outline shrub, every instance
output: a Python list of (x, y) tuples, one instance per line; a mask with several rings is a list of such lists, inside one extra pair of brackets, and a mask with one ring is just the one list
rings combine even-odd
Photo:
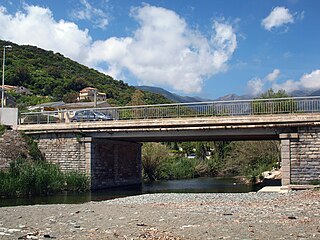
[(78, 191), (86, 191), (89, 187), (88, 177), (81, 173), (73, 172), (67, 173), (63, 173), (59, 170), (58, 166), (44, 161), (28, 161), (21, 158), (10, 164), (10, 168), (8, 172), (0, 171), (0, 196), (24, 196), (45, 195), (63, 190)]
[(144, 172), (149, 181), (155, 181), (159, 175), (158, 171), (163, 161), (165, 161), (169, 156), (169, 150), (166, 146), (161, 144), (162, 143), (145, 143), (142, 148), (142, 164)]
[(170, 157), (163, 161), (162, 163), (160, 167), (159, 166), (158, 177), (160, 179), (179, 179), (192, 178), (196, 176), (196, 168), (200, 161), (195, 158), (190, 159), (188, 158), (174, 157)]
[(89, 190), (89, 177), (84, 174), (85, 173), (81, 173), (74, 171), (72, 171), (65, 174), (65, 181), (67, 190), (72, 191), (76, 191), (83, 192)]

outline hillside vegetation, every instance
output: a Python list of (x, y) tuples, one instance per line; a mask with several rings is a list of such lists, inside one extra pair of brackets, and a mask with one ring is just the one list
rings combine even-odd
[[(60, 101), (73, 95), (80, 90), (87, 86), (96, 87), (100, 91), (106, 93), (109, 102), (114, 105), (127, 105), (131, 100), (131, 98), (136, 89), (120, 80), (115, 80), (109, 76), (87, 67), (63, 56), (62, 54), (44, 50), (33, 46), (25, 45), (19, 45), (9, 42), (0, 40), (0, 46), (8, 45), (12, 45), (12, 50), (6, 52), (5, 84), (19, 86), (23, 86), (31, 90), (33, 95), (38, 97), (36, 98), (24, 97), (20, 100), (20, 96), (16, 96), (18, 103), (27, 102), (35, 104), (47, 101)], [(166, 98), (159, 94), (143, 91), (143, 99), (146, 104), (168, 103), (169, 102)], [(1, 55), (1, 64), (2, 62), (2, 53)], [(40, 96), (47, 96), (45, 98)]]

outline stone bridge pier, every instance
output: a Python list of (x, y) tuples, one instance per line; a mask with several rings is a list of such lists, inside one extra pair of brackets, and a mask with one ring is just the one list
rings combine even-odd
[(294, 133), (284, 133), (279, 135), (281, 142), (281, 151), (282, 173), (282, 184), (283, 186), (291, 184), (308, 184), (318, 182), (320, 181), (320, 126), (305, 126), (303, 127), (298, 127)]
[(36, 136), (33, 136), (38, 143), (38, 147), (44, 154), (47, 161), (57, 164), (62, 171), (79, 171), (84, 173), (91, 178), (91, 189), (100, 189), (112, 187), (134, 185), (140, 185), (142, 180), (141, 144), (134, 142), (116, 141), (100, 138), (84, 137), (75, 133), (53, 133), (43, 134), (43, 133)]

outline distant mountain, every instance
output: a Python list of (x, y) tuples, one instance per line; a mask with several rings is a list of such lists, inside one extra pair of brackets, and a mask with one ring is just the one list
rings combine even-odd
[(320, 89), (316, 90), (297, 90), (290, 93), (290, 95), (296, 97), (311, 96), (320, 96)]
[(308, 95), (310, 96), (320, 96), (320, 88), (319, 90), (313, 91)]
[(226, 101), (239, 100), (252, 99), (253, 97), (249, 95), (244, 95), (240, 96), (236, 94), (230, 94), (223, 96), (216, 99), (218, 101)]
[[(255, 98), (255, 96), (249, 95), (238, 95), (233, 93), (218, 98), (214, 100), (206, 99), (198, 97), (182, 96), (172, 93), (164, 89), (158, 87), (144, 86), (135, 86), (135, 88), (157, 94), (159, 94), (170, 100), (174, 102), (186, 103), (195, 102), (219, 101), (223, 101), (244, 100), (251, 99)], [(320, 96), (320, 89), (318, 90), (313, 91), (303, 90), (298, 90), (291, 93), (289, 95), (296, 97), (311, 96)]]
[(135, 88), (145, 91), (150, 91), (148, 92), (159, 94), (170, 100), (174, 102), (184, 103), (197, 102), (202, 102), (211, 101), (213, 100), (207, 99), (205, 99), (200, 97), (196, 97), (182, 96), (175, 94), (163, 89), (158, 87), (144, 86), (135, 86)]

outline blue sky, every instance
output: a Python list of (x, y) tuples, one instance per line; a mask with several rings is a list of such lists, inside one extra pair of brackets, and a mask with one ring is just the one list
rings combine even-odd
[(183, 95), (194, 95), (213, 99), (230, 93), (258, 95), (271, 87), (276, 90), (283, 89), (290, 93), (295, 90), (306, 89), (310, 91), (320, 89), (320, 0), (157, 0), (147, 1), (127, 0), (19, 0), (0, 0), (0, 38), (20, 44), (28, 44), (61, 53), (70, 58), (133, 85), (143, 85), (156, 86)]

